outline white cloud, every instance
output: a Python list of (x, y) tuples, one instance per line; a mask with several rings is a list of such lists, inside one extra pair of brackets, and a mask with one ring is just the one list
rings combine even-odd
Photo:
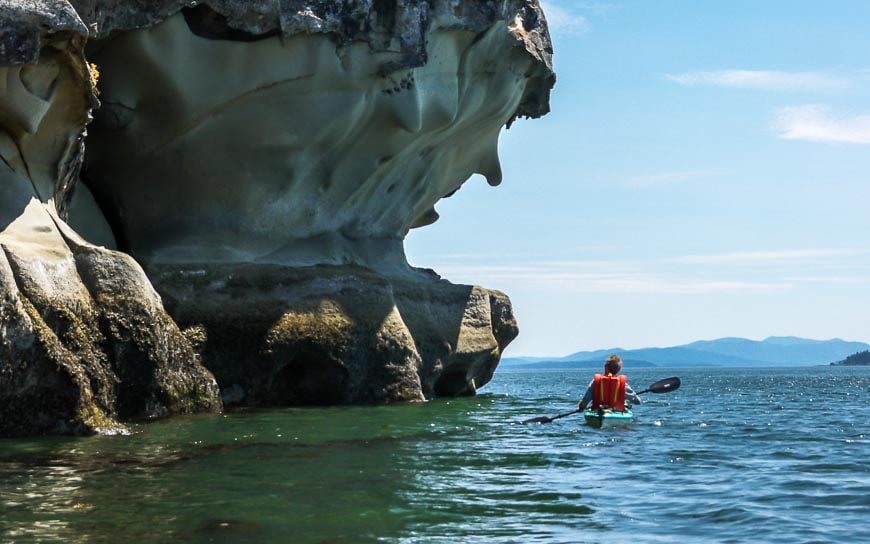
[(779, 137), (785, 139), (812, 141), (812, 142), (870, 144), (870, 115), (862, 115), (850, 117), (839, 117), (833, 114), (828, 107), (820, 105), (802, 105), (779, 110), (776, 114), (776, 127), (779, 131)]
[(626, 180), (629, 186), (640, 188), (646, 188), (667, 185), (672, 185), (700, 178), (714, 176), (722, 175), (722, 172), (710, 171), (681, 171), (639, 176), (632, 177)]
[(547, 21), (549, 29), (553, 32), (559, 32), (573, 34), (581, 34), (585, 33), (589, 30), (590, 26), (589, 20), (585, 17), (576, 13), (571, 9), (559, 6), (554, 0), (541, 0), (541, 4), (543, 8)]
[(849, 88), (852, 82), (847, 78), (822, 72), (798, 72), (747, 70), (721, 70), (719, 71), (700, 71), (681, 74), (665, 74), (665, 79), (682, 85), (693, 86), (705, 85), (710, 86), (785, 91), (835, 91)]
[(772, 264), (802, 260), (808, 260), (829, 259), (864, 254), (867, 250), (857, 249), (805, 249), (801, 250), (784, 250), (757, 252), (740, 252), (720, 254), (683, 256), (663, 260), (667, 262), (682, 264), (723, 264), (746, 265)]

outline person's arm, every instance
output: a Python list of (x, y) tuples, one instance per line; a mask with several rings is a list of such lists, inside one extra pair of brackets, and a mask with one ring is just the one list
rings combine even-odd
[(586, 390), (582, 399), (578, 404), (578, 411), (583, 411), (589, 403), (591, 403), (593, 399), (592, 386), (594, 379), (589, 385)]
[(642, 401), (638, 394), (634, 392), (630, 386), (626, 384), (626, 400), (630, 402), (631, 404), (638, 405), (642, 403)]

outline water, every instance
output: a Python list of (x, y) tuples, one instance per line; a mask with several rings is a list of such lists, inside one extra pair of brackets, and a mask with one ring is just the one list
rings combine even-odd
[(628, 379), (638, 391), (658, 379), (678, 374), (684, 383), (676, 393), (646, 396), (647, 403), (635, 410), (639, 420), (629, 429), (597, 430), (585, 427), (576, 415), (545, 425), (520, 425), (517, 420), (571, 411), (589, 378), (588, 372), (500, 372), (480, 397), (437, 401), (422, 405), (357, 408), (295, 409), (183, 418), (137, 426), (132, 436), (68, 439), (0, 440), (0, 542), (129, 543), (213, 542), (354, 543), (759, 542), (870, 542), (870, 398), (870, 368), (818, 368), (635, 370)]

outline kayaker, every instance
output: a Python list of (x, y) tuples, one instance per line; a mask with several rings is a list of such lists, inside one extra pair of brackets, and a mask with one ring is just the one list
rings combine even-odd
[(641, 398), (628, 386), (626, 376), (617, 376), (623, 365), (621, 357), (612, 353), (605, 361), (604, 374), (596, 374), (578, 405), (578, 411), (584, 411), (591, 402), (591, 409), (596, 410), (600, 407), (609, 408), (621, 412), (625, 410), (625, 401), (634, 404), (641, 404)]

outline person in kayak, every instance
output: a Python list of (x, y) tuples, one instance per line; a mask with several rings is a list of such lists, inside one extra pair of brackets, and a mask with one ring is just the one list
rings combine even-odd
[(626, 401), (636, 405), (641, 403), (640, 397), (628, 386), (626, 376), (616, 376), (621, 371), (623, 364), (622, 358), (615, 354), (611, 354), (605, 361), (604, 374), (596, 374), (587, 388), (583, 397), (578, 405), (578, 411), (584, 411), (589, 403), (594, 411), (600, 408), (609, 408), (620, 412), (625, 411), (625, 405)]

